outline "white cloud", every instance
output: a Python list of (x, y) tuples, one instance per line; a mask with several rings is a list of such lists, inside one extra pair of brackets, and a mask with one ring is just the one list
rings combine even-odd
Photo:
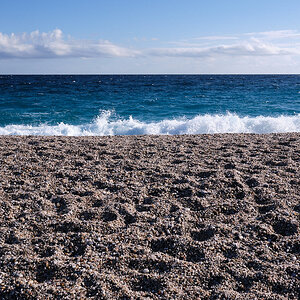
[(115, 45), (108, 41), (94, 41), (86, 40), (64, 39), (63, 33), (60, 29), (56, 29), (51, 32), (45, 33), (40, 33), (39, 31), (35, 31), (28, 34), (26, 33), (19, 35), (13, 33), (9, 35), (0, 32), (0, 58), (48, 58), (71, 57), (82, 57), (86, 58), (95, 57), (130, 57), (138, 55), (140, 52)]
[(300, 33), (296, 30), (277, 30), (273, 31), (253, 32), (251, 32), (242, 34), (213, 36), (203, 36), (194, 38), (191, 40), (205, 40), (212, 41), (239, 40), (243, 40), (246, 38), (257, 38), (267, 40), (283, 39), (290, 38), (298, 38), (300, 37)]
[[(63, 33), (59, 28), (47, 33), (36, 31), (30, 33), (18, 34), (13, 33), (9, 35), (0, 33), (0, 59), (19, 58), (58, 58), (62, 57), (79, 58), (118, 57), (156, 57), (180, 57), (193, 58), (197, 57), (202, 58), (207, 57), (212, 58), (217, 58), (221, 56), (240, 57), (292, 56), (300, 54), (300, 46), (295, 42), (299, 42), (300, 32), (293, 30), (288, 30), (248, 33), (237, 35), (211, 36), (201, 37), (191, 39), (192, 43), (187, 40), (175, 43), (169, 47), (148, 48), (141, 50), (130, 49), (116, 45), (108, 41), (102, 40), (97, 41), (87, 40), (82, 40), (64, 37)], [(279, 42), (278, 39), (284, 39), (284, 44)], [(142, 40), (136, 39), (137, 43)]]
[[(239, 56), (243, 57), (248, 56), (277, 56), (300, 55), (300, 48), (297, 42), (299, 41), (300, 33), (295, 30), (280, 30), (278, 31), (258, 32), (235, 35), (213, 36), (206, 36), (194, 38), (190, 40), (184, 40), (169, 43), (175, 45), (171, 47), (151, 49), (146, 51), (149, 55), (159, 56), (180, 57), (207, 57), (230, 56), (235, 57)], [(285, 39), (283, 44), (280, 40)]]
[(298, 38), (300, 37), (300, 33), (296, 30), (276, 30), (278, 31), (273, 31), (257, 32), (247, 33), (243, 35), (248, 36), (260, 38), (270, 40), (280, 39), (293, 38)]
[(223, 45), (208, 47), (199, 47), (177, 48), (158, 48), (147, 51), (149, 55), (159, 56), (188, 57), (202, 57), (223, 55), (234, 56), (264, 56), (285, 55), (300, 54), (300, 50), (294, 49), (285, 48), (281, 48), (271, 44), (263, 43), (262, 42), (253, 40), (252, 42), (248, 42), (244, 43), (228, 45)]
[(195, 38), (193, 39), (196, 40), (208, 40), (212, 41), (227, 40), (236, 40), (239, 38), (236, 36), (229, 36), (226, 35), (222, 36), (206, 36)]

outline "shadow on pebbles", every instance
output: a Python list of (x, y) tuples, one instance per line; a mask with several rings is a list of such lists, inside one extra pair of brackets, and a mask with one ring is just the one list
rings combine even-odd
[(1, 165), (0, 188), (0, 299), (258, 299), (299, 299), (300, 286), (299, 265), (300, 240), (299, 236), (300, 178), (300, 134), (276, 134), (264, 135), (242, 134), (214, 135), (99, 137), (0, 137), (0, 157)]

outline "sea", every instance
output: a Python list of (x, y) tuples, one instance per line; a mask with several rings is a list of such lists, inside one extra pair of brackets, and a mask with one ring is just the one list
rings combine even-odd
[(300, 75), (0, 75), (0, 135), (35, 135), (80, 136), (135, 135), (213, 134), (218, 133), (271, 133), (300, 132)]

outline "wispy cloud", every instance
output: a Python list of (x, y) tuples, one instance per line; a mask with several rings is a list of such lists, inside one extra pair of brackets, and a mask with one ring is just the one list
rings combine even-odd
[(225, 35), (223, 36), (204, 36), (195, 38), (192, 40), (207, 40), (212, 41), (229, 40), (235, 40), (240, 39), (236, 36), (231, 36)]
[(108, 41), (97, 41), (68, 39), (64, 38), (63, 32), (59, 29), (56, 29), (51, 32), (46, 33), (37, 31), (32, 32), (28, 34), (26, 33), (19, 35), (13, 33), (9, 35), (0, 32), (0, 58), (48, 58), (71, 57), (82, 57), (86, 58), (97, 57), (130, 57), (138, 55), (140, 52), (115, 45)]
[(281, 48), (271, 44), (262, 43), (257, 41), (253, 41), (252, 43), (246, 43), (227, 45), (223, 45), (208, 47), (204, 47), (174, 48), (158, 48), (147, 51), (149, 55), (161, 56), (196, 57), (201, 57), (222, 55), (235, 56), (266, 56), (283, 55), (287, 55), (300, 54), (300, 50), (297, 49)]
[(300, 38), (300, 33), (296, 30), (278, 30), (276, 31), (272, 31), (258, 32), (246, 33), (242, 36), (247, 36), (259, 38), (267, 40), (287, 39), (292, 38)]
[(179, 57), (194, 57), (227, 56), (273, 56), (296, 55), (300, 55), (300, 49), (296, 42), (299, 42), (300, 33), (295, 30), (282, 30), (278, 31), (257, 32), (235, 35), (213, 36), (207, 36), (199, 37), (188, 40), (184, 40), (171, 43), (173, 47), (151, 49), (147, 51), (148, 55)]

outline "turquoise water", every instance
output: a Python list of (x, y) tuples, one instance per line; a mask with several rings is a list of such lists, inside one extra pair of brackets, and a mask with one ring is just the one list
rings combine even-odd
[(45, 75), (41, 76), (37, 75), (1, 75), (0, 80), (0, 134), (67, 135), (160, 134), (211, 133), (236, 132), (253, 132), (257, 133), (278, 132), (300, 132), (300, 75), (294, 75)]

